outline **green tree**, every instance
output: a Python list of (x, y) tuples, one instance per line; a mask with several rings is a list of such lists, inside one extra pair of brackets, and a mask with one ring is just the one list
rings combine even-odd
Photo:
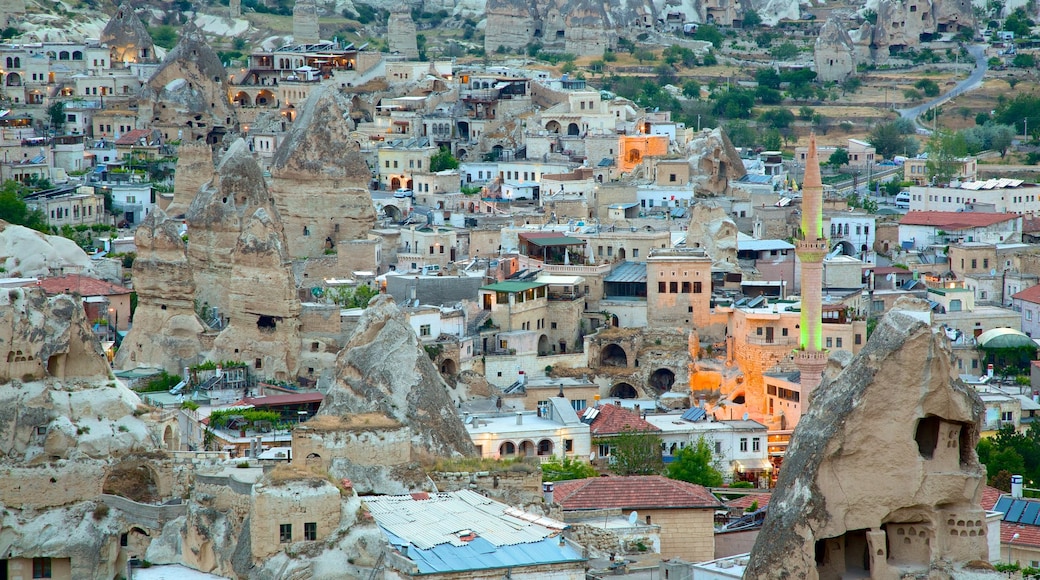
[(28, 215), (28, 210), (26, 204), (22, 198), (24, 194), (24, 187), (12, 179), (4, 182), (0, 190), (0, 219), (12, 224), (20, 225), (24, 225)]
[(795, 120), (795, 116), (788, 108), (777, 108), (763, 113), (760, 117), (760, 121), (768, 124), (772, 127), (778, 129), (783, 129), (789, 127)]
[(849, 153), (845, 148), (839, 147), (829, 156), (828, 164), (836, 168), (849, 164)]
[(799, 51), (796, 45), (788, 41), (770, 49), (770, 53), (774, 59), (784, 61), (793, 59), (797, 56)]
[(724, 38), (721, 32), (713, 25), (703, 25), (698, 27), (692, 36), (693, 39), (711, 42), (715, 49), (721, 48)]
[(718, 467), (719, 461), (714, 455), (710, 445), (702, 435), (695, 444), (684, 448), (680, 450), (674, 461), (668, 465), (667, 474), (669, 478), (709, 487), (720, 487), (723, 482), (723, 477)]
[(618, 475), (657, 475), (663, 471), (662, 442), (661, 437), (651, 432), (639, 431), (626, 426), (618, 435), (605, 439), (594, 441), (598, 444), (606, 444), (610, 446), (611, 467)]
[(1029, 53), (1018, 53), (1012, 61), (1012, 66), (1020, 68), (1034, 68), (1036, 65), (1036, 59), (1034, 55)]
[(65, 102), (61, 101), (53, 101), (47, 108), (47, 116), (51, 126), (55, 133), (60, 133), (66, 121), (65, 106)]
[(354, 288), (346, 287), (340, 287), (330, 288), (327, 293), (328, 297), (336, 304), (345, 308), (365, 308), (373, 297), (379, 293), (374, 289), (366, 285), (360, 285)]
[(877, 154), (886, 159), (890, 159), (896, 155), (904, 155), (911, 156), (916, 154), (918, 150), (917, 141), (911, 136), (904, 134), (899, 124), (895, 122), (887, 122), (876, 125), (870, 133), (868, 140), (876, 149)]
[(781, 84), (780, 74), (772, 68), (765, 68), (755, 71), (755, 79), (759, 86), (762, 86), (774, 89), (779, 89)]
[(928, 159), (926, 166), (926, 170), (930, 179), (939, 184), (947, 184), (958, 174), (961, 163), (960, 159), (967, 155), (967, 145), (964, 135), (959, 132), (952, 132), (945, 130), (940, 130), (933, 134), (927, 145)]
[(598, 477), (599, 474), (596, 469), (586, 462), (575, 459), (565, 457), (562, 462), (554, 461), (542, 464), (542, 482), (549, 482), (562, 481)]
[(799, 118), (804, 121), (811, 121), (813, 118), (815, 112), (813, 108), (808, 106), (800, 106), (798, 114)]
[(452, 169), (457, 169), (459, 166), (459, 162), (451, 153), (447, 147), (441, 146), (439, 151), (431, 156), (430, 163), (430, 172), (437, 172)]
[(938, 85), (934, 80), (928, 79), (921, 79), (915, 82), (914, 87), (923, 92), (926, 96), (933, 97), (938, 96), (940, 89)]
[(783, 137), (780, 132), (780, 131), (774, 128), (767, 131), (762, 135), (761, 142), (762, 145), (765, 150), (774, 151), (781, 150)]
[(148, 30), (152, 39), (154, 45), (167, 49), (171, 49), (178, 43), (178, 38), (177, 29), (171, 25), (161, 25)]
[(639, 48), (634, 51), (633, 55), (640, 64), (644, 63), (646, 61), (652, 61), (656, 59), (655, 53), (649, 49)]
[(742, 23), (742, 28), (753, 28), (758, 26), (762, 24), (762, 19), (755, 10), (751, 9), (746, 11), (743, 18)]
[(698, 99), (700, 95), (701, 86), (696, 80), (690, 79), (684, 82), (682, 86), (682, 94), (686, 97), (692, 99)]

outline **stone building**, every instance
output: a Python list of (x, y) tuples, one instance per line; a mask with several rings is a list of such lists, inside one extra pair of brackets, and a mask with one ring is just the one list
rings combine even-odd
[(646, 260), (647, 266), (647, 327), (654, 328), (706, 329), (710, 322), (711, 282), (711, 260), (701, 249), (653, 249)]
[(102, 32), (100, 38), (101, 44), (109, 48), (110, 62), (114, 64), (124, 64), (140, 62), (153, 62), (157, 61), (153, 43), (147, 30), (130, 5), (122, 3)]
[(985, 474), (975, 452), (983, 406), (973, 390), (954, 378), (950, 347), (943, 333), (936, 333), (916, 315), (901, 309), (927, 311), (927, 304), (916, 301), (901, 303), (880, 322), (865, 350), (838, 373), (827, 377), (814, 394), (808, 412), (795, 429), (765, 521), (744, 577), (751, 580), (796, 577), (809, 579), (847, 577), (851, 574), (877, 579), (901, 578), (909, 574), (955, 577), (967, 563), (990, 560), (985, 512), (979, 505)]
[(814, 55), (815, 69), (819, 80), (825, 82), (841, 82), (856, 71), (856, 62), (855, 47), (850, 36), (838, 19), (831, 17), (822, 27), (814, 45)]

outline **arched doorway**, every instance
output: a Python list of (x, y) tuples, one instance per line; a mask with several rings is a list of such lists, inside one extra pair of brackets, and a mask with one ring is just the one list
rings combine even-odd
[(396, 190), (400, 188), (401, 188), (401, 182), (400, 178), (396, 177), (392, 177), (390, 183), (390, 187), (392, 190)]
[(305, 464), (309, 466), (315, 466), (321, 464), (321, 456), (316, 453), (311, 453), (306, 456), (305, 460)]
[(613, 398), (624, 399), (633, 399), (637, 397), (637, 391), (630, 383), (622, 382), (612, 386), (609, 396)]
[(102, 493), (124, 497), (142, 503), (154, 503), (162, 499), (159, 488), (156, 475), (151, 467), (146, 464), (137, 462), (129, 462), (116, 465), (108, 472), (103, 483)]
[(548, 456), (553, 455), (553, 450), (554, 446), (552, 440), (544, 439), (539, 441), (537, 449), (537, 454), (540, 456)]
[(233, 100), (238, 106), (242, 107), (246, 107), (251, 106), (252, 102), (249, 94), (244, 91), (239, 91), (235, 96)]
[(499, 451), (500, 456), (514, 456), (516, 453), (516, 447), (514, 443), (507, 441), (501, 444)]
[(539, 356), (544, 356), (550, 354), (551, 348), (549, 338), (544, 333), (539, 337), (537, 350)]
[(559, 134), (561, 130), (561, 126), (559, 122), (552, 120), (547, 123), (545, 127), (546, 131), (551, 132), (549, 133)]
[(623, 248), (619, 248), (617, 252), (617, 256), (620, 261), (624, 261), (626, 258), (626, 250)]
[(533, 441), (527, 440), (521, 442), (518, 449), (518, 453), (524, 457), (536, 456), (536, 447)]
[(671, 390), (675, 380), (675, 373), (669, 369), (665, 368), (661, 368), (653, 372), (649, 380), (649, 385), (659, 392), (666, 392)]
[(165, 427), (163, 438), (164, 447), (168, 450), (177, 450), (177, 444), (175, 440), (173, 428), (170, 424)]
[(627, 355), (623, 348), (616, 344), (612, 343), (602, 348), (600, 360), (602, 366), (627, 367)]
[(615, 314), (611, 314), (611, 326), (616, 327), (614, 328), (619, 327), (619, 319), (617, 315)]
[(383, 205), (382, 209), (387, 218), (388, 218), (395, 222), (400, 222), (403, 218), (403, 213), (399, 208), (391, 204)]
[(7, 75), (6, 84), (8, 86), (21, 86), (22, 84), (21, 77), (19, 73), (12, 72)]
[(441, 374), (447, 376), (454, 376), (457, 371), (457, 366), (454, 360), (450, 359), (445, 359), (442, 363), (440, 369)]
[(579, 135), (580, 131), (579, 126), (575, 123), (568, 124), (567, 133), (570, 136), (575, 136)]
[(266, 89), (259, 91), (256, 97), (255, 102), (256, 106), (269, 106), (274, 105), (276, 101), (272, 92)]
[(855, 248), (850, 242), (846, 241), (841, 241), (833, 245), (832, 252), (840, 248), (841, 255), (846, 256), (856, 256)]
[(643, 154), (637, 149), (630, 149), (627, 154), (626, 158), (629, 163), (639, 163)]

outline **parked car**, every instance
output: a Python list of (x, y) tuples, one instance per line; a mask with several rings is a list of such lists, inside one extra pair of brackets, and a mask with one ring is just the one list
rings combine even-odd
[(400, 188), (395, 191), (394, 196), (396, 198), (413, 198), (413, 190), (406, 188)]

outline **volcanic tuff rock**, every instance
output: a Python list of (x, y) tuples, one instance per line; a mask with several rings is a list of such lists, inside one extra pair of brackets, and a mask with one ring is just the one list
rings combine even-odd
[(887, 61), (892, 49), (902, 49), (919, 46), (923, 36), (938, 35), (940, 31), (955, 32), (962, 28), (974, 28), (974, 15), (971, 2), (967, 0), (878, 0), (876, 8), (876, 25), (872, 25), (868, 22), (864, 23), (856, 33), (852, 35), (860, 59), (881, 62)]
[(381, 413), (411, 428), (413, 454), (445, 457), (474, 454), (475, 450), (447, 392), (448, 387), (420, 344), (416, 335), (391, 297), (383, 294), (374, 298), (363, 313), (354, 333), (337, 358), (336, 381), (329, 389), (318, 414), (341, 416), (371, 412)]
[(690, 219), (687, 230), (687, 247), (702, 247), (714, 263), (720, 266), (725, 262), (731, 267), (737, 264), (737, 226), (724, 208), (703, 203), (698, 203), (690, 207)]
[(203, 142), (181, 143), (177, 150), (177, 159), (174, 177), (173, 198), (166, 210), (167, 215), (174, 217), (183, 215), (194, 198), (204, 184), (214, 178), (216, 174), (213, 158), (213, 152), (210, 146)]
[(0, 264), (3, 268), (6, 276), (21, 277), (45, 276), (71, 272), (89, 274), (93, 272), (93, 266), (90, 259), (76, 243), (64, 237), (48, 235), (22, 226), (10, 224), (0, 219)]
[(985, 473), (975, 453), (983, 404), (973, 390), (952, 377), (951, 352), (947, 339), (898, 305), (879, 324), (864, 348), (838, 375), (825, 378), (793, 433), (780, 478), (744, 577), (750, 580), (835, 577), (857, 574), (872, 578), (902, 578), (906, 574), (936, 578), (966, 577), (956, 571), (972, 560), (988, 561), (986, 516), (979, 503)]
[(387, 25), (387, 37), (390, 54), (398, 53), (410, 60), (417, 60), (419, 56), (416, 34), (416, 26), (407, 7), (400, 5), (392, 8)]
[(814, 45), (814, 56), (815, 68), (819, 80), (827, 82), (832, 81), (839, 82), (843, 81), (856, 70), (856, 60), (855, 47), (851, 38), (844, 26), (837, 18), (831, 17), (822, 27)]
[(203, 347), (200, 337), (206, 328), (196, 314), (194, 306), (195, 290), (191, 266), (188, 261), (186, 245), (178, 233), (179, 221), (170, 219), (165, 212), (156, 208), (137, 229), (135, 239), (138, 256), (133, 265), (135, 286), (138, 297), (138, 306), (134, 314), (134, 323), (117, 354), (115, 364), (121, 368), (161, 362), (169, 373), (180, 374), (183, 366), (199, 363)]
[(155, 58), (153, 42), (147, 30), (130, 5), (124, 3), (120, 5), (116, 13), (106, 26), (100, 37), (100, 44), (109, 47), (112, 63), (137, 62), (144, 60), (151, 60)]
[(298, 0), (294, 3), (293, 12), (293, 40), (294, 44), (314, 44), (320, 41), (318, 13), (317, 7), (314, 0)]
[(738, 180), (746, 174), (742, 160), (726, 134), (720, 127), (710, 130), (704, 130), (686, 145), (686, 154), (689, 160), (691, 179), (696, 193), (700, 196), (728, 195), (730, 189), (729, 182)]
[(138, 119), (140, 125), (160, 129), (167, 140), (179, 139), (185, 142), (204, 140), (210, 143), (218, 142), (226, 132), (237, 124), (235, 109), (229, 103), (230, 90), (226, 71), (217, 55), (198, 28), (190, 24), (185, 29), (179, 42), (166, 56), (156, 71), (140, 91), (138, 102)]
[(340, 240), (363, 239), (375, 223), (375, 212), (367, 189), (371, 173), (361, 155), (359, 145), (350, 135), (355, 125), (350, 118), (351, 100), (334, 87), (325, 85), (314, 89), (301, 108), (301, 113), (274, 155), (271, 170), (270, 189), (288, 236), (288, 252), (291, 257), (315, 257), (323, 255), (328, 240), (338, 246)]

